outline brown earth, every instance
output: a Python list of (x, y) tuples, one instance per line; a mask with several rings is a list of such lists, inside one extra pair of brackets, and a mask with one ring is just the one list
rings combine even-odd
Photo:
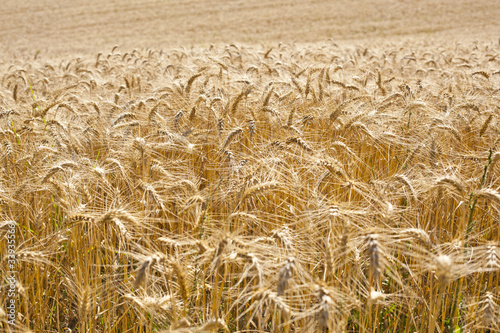
[(213, 43), (271, 44), (279, 41), (290, 42), (319, 42), (331, 39), (338, 41), (394, 40), (413, 38), (438, 38), (452, 41), (480, 39), (496, 39), (500, 37), (500, 2), (496, 0), (446, 0), (442, 1), (426, 0), (419, 1), (399, 0), (336, 0), (289, 1), (281, 0), (216, 1), (184, 0), (84, 0), (65, 1), (61, 0), (4, 0), (0, 12), (0, 54), (7, 55), (35, 55), (51, 57), (72, 54), (94, 54), (100, 51), (107, 51), (117, 44), (124, 49), (149, 47), (157, 49), (177, 47), (208, 46)]

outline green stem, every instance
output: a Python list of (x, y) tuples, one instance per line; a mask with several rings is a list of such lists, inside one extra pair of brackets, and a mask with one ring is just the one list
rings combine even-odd
[[(466, 244), (467, 245), (468, 236), (471, 231), (473, 227), (473, 216), (477, 203), (478, 199), (476, 198), (473, 203), (472, 205), (469, 205), (470, 209), (469, 217), (465, 236)], [(479, 187), (478, 189), (481, 190), (483, 186), (486, 179), (486, 176), (488, 168), (492, 162), (492, 158), (493, 150), (490, 148), (489, 152), (488, 161), (486, 165), (484, 166), (484, 170)], [(473, 197), (473, 193), (472, 192), (470, 198), (471, 201)]]
[(22, 152), (22, 148), (21, 143), (19, 137), (17, 134), (14, 123), (12, 117), (11, 119), (11, 123), (14, 134), (17, 142)]
[(98, 160), (100, 153), (100, 147), (98, 150), (97, 156), (95, 162), (94, 169), (97, 165)]
[[(37, 100), (31, 85), (30, 82), (27, 77), (25, 77), (31, 92), (33, 97), (34, 102), (37, 103)], [(38, 111), (38, 105), (36, 105), (36, 111)]]

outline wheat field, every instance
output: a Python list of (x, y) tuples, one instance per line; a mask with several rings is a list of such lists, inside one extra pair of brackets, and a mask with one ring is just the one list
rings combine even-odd
[[(4, 240), (12, 221), (16, 225), (17, 311), (16, 326), (9, 325), (6, 307), (0, 310), (0, 326), (4, 331), (67, 332), (460, 332), (500, 331), (500, 227), (499, 155), (500, 73), (498, 41), (442, 44), (417, 42), (371, 46), (343, 46), (332, 41), (308, 46), (280, 42), (267, 49), (236, 44), (168, 50), (114, 48), (90, 57), (67, 58), (61, 61), (14, 60), (2, 71), (0, 92), (1, 148), (0, 200), (2, 219), (0, 232)], [(1, 257), (1, 276), (8, 276), (8, 256)], [(0, 243), (1, 252), (7, 254), (7, 241)], [(7, 293), (0, 293), (1, 304), (7, 304)]]
[(246, 1), (60, 0), (4, 0), (0, 18), (0, 332), (405, 332), (500, 332), (500, 54), (499, 23), (500, 7), (497, 0), (345, 1), (250, 0)]

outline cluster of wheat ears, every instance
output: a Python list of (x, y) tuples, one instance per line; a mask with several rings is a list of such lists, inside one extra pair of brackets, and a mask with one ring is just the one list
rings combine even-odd
[[(500, 207), (499, 54), (499, 43), (452, 44), (440, 47), (418, 43), (371, 47), (341, 47), (332, 42), (314, 46), (278, 44), (268, 50), (232, 45), (199, 49), (111, 51), (92, 58), (75, 58), (58, 63), (14, 60), (1, 72), (0, 103), (0, 179), (1, 235), (3, 240), (10, 220), (16, 222), (17, 316), (16, 327), (8, 326), (5, 312), (6, 293), (1, 293), (0, 327), (4, 330), (95, 332), (158, 332), (251, 331), (296, 332), (390, 331), (395, 332), (500, 331)], [(0, 277), (8, 272), (6, 256), (1, 256)], [(0, 242), (0, 253), (6, 253), (7, 241)]]

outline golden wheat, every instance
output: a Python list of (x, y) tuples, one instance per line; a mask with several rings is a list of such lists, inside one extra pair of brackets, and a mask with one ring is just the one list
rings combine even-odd
[[(102, 52), (95, 57), (54, 62), (15, 63), (3, 68), (0, 113), (0, 215), (0, 234), (5, 240), (10, 226), (16, 224), (18, 280), (16, 287), (21, 329), (43, 331), (153, 332), (158, 331), (278, 331), (291, 332), (498, 330), (500, 267), (498, 212), (500, 200), (498, 170), (498, 61), (490, 59), (499, 52), (498, 43), (444, 46), (440, 51), (425, 43), (343, 48), (330, 43), (317, 47), (282, 43), (262, 50), (239, 45), (166, 51), (143, 50)], [(0, 309), (0, 329), (7, 330), (4, 309)], [(0, 274), (7, 274), (7, 257), (0, 260)], [(1, 243), (1, 253), (7, 253), (7, 242)], [(3, 292), (0, 296), (3, 305), (8, 300)]]

